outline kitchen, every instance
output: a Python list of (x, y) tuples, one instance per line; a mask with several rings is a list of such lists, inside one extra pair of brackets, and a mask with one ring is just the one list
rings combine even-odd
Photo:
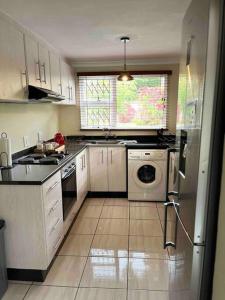
[[(25, 0), (26, 11), (19, 2), (0, 1), (0, 131), (1, 135), (0, 210), (0, 251), (2, 275), (0, 289), (3, 299), (104, 299), (216, 299), (223, 299), (222, 257), (223, 201), (219, 201), (223, 156), (223, 83), (224, 20), (221, 13), (224, 0), (155, 2), (142, 0), (143, 6), (139, 7), (137, 3), (120, 2), (108, 3), (97, 1), (58, 3), (53, 11), (51, 1), (39, 2)], [(217, 235), (218, 210), (219, 214), (218, 240)], [(223, 184), (221, 184), (221, 200), (223, 196)]]

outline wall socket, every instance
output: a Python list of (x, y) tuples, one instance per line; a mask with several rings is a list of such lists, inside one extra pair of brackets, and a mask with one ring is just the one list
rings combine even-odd
[(38, 137), (38, 141), (42, 141), (43, 140), (43, 136), (41, 131), (38, 131), (37, 136)]
[(29, 147), (30, 145), (28, 136), (23, 136), (24, 147)]

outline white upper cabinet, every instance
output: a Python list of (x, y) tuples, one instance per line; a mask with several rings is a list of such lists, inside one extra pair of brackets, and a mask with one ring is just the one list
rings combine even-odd
[(32, 37), (29, 35), (25, 35), (25, 42), (26, 58), (28, 77), (28, 81), (29, 85), (32, 85), (37, 87), (41, 87), (41, 68), (39, 58), (38, 44), (37, 40)]
[(76, 104), (75, 97), (75, 77), (73, 73), (72, 69), (67, 63), (62, 60), (61, 61), (61, 77), (62, 91), (62, 95), (65, 96), (65, 100), (60, 102), (60, 104), (67, 104), (72, 105)]
[(65, 100), (60, 102), (60, 103), (64, 104), (68, 104), (69, 102), (70, 97), (69, 80), (69, 67), (62, 59), (60, 64), (61, 68), (61, 78), (62, 90), (62, 94), (65, 98)]
[(69, 68), (70, 69), (69, 72), (70, 70), (69, 75), (69, 80), (70, 96), (70, 104), (76, 104), (76, 100), (75, 85), (75, 75), (73, 70), (70, 66)]
[(6, 16), (0, 13), (0, 101), (15, 101), (28, 99), (27, 89), (27, 85), (30, 85), (47, 89), (52, 90), (58, 94), (65, 96), (65, 100), (60, 102), (60, 104), (71, 105), (76, 104), (75, 97), (75, 80), (72, 68), (57, 55), (50, 50), (47, 45), (40, 41), (32, 34), (13, 22)]
[(49, 56), (49, 52), (48, 48), (44, 45), (40, 43), (39, 44), (39, 58), (40, 66), (41, 80), (41, 84), (42, 88), (49, 89), (51, 89), (50, 74), (50, 69)]
[(60, 68), (60, 58), (56, 53), (50, 52), (50, 66), (51, 84), (51, 89), (55, 92), (59, 94), (62, 94), (61, 85)]
[(0, 18), (0, 100), (20, 100), (25, 99), (26, 77), (26, 69), (24, 47), (24, 36), (22, 32), (17, 29), (14, 25), (7, 22), (2, 18)]

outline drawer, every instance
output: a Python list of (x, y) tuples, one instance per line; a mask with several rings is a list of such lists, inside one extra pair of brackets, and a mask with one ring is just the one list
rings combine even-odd
[(47, 209), (45, 214), (46, 224), (46, 232), (49, 233), (51, 232), (58, 221), (60, 219), (63, 217), (62, 201), (63, 200), (59, 199), (55, 201), (54, 201), (52, 206)]
[(54, 256), (63, 238), (63, 219), (60, 219), (49, 234), (48, 233), (46, 237), (47, 239), (47, 249), (49, 261), (50, 264), (50, 262)]
[[(48, 201), (54, 198), (57, 194), (61, 194), (61, 176), (60, 172), (58, 172), (47, 181), (43, 186), (43, 194), (45, 201)], [(57, 196), (56, 198), (58, 198)]]

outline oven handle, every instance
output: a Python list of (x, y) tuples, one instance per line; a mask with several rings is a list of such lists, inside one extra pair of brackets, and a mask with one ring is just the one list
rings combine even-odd
[(73, 169), (67, 173), (63, 178), (62, 176), (62, 181), (66, 180), (69, 176), (70, 176), (76, 171), (76, 167), (73, 167), (75, 168), (71, 168)]

